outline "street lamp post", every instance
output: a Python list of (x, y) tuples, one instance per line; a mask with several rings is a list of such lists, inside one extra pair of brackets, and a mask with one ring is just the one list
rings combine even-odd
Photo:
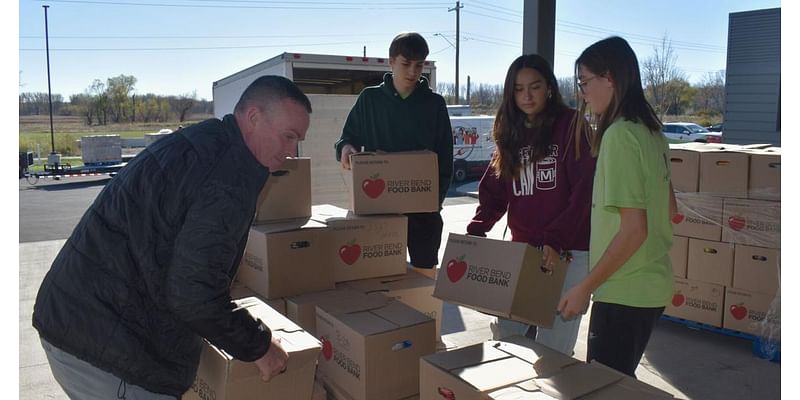
[(48, 158), (48, 164), (54, 165), (57, 168), (60, 163), (60, 157), (56, 151), (54, 141), (53, 114), (51, 87), (50, 70), (49, 47), (48, 17), (47, 11), (50, 5), (43, 5), (44, 10), (45, 22), (46, 53), (47, 65), (48, 96), (51, 140), (51, 152)]

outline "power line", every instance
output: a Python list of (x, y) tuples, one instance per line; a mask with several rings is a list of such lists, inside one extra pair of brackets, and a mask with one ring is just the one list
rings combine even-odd
[(66, 3), (81, 4), (104, 5), (127, 6), (163, 7), (170, 8), (214, 8), (237, 9), (288, 9), (305, 10), (309, 9), (318, 10), (371, 10), (369, 9), (382, 10), (388, 9), (395, 10), (423, 10), (438, 9), (444, 6), (429, 5), (429, 3), (420, 3), (427, 5), (409, 6), (402, 4), (376, 3), (369, 5), (364, 5), (364, 3), (349, 3), (347, 7), (330, 7), (326, 4), (321, 2), (309, 2), (304, 6), (241, 5), (223, 4), (218, 5), (196, 4), (183, 4), (127, 2), (91, 0), (37, 0), (50, 3)]
[(465, 13), (477, 15), (485, 17), (499, 20), (509, 22), (520, 24), (523, 22), (521, 21), (517, 21), (499, 17), (492, 16), (475, 12), (471, 11), (466, 11), (465, 9)]
[[(354, 44), (361, 44), (365, 41), (355, 41), (353, 42), (340, 42), (318, 43), (302, 44), (304, 43), (292, 44), (258, 45), (240, 46), (226, 46), (204, 47), (162, 47), (140, 48), (66, 48), (50, 49), (50, 51), (65, 51), (69, 52), (76, 51), (83, 51), (87, 52), (94, 51), (104, 52), (119, 51), (175, 51), (198, 50), (218, 50), (241, 49), (266, 48), (283, 47), (309, 47)], [(45, 50), (40, 48), (20, 48), (19, 51), (40, 51)], [(369, 43), (376, 43), (374, 42), (366, 42)]]

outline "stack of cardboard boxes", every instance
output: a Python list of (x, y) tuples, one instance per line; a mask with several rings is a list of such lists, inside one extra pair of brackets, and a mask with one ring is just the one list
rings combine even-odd
[(672, 302), (665, 311), (667, 315), (768, 338), (774, 342), (780, 339), (780, 149), (775, 147), (694, 144), (671, 145), (671, 171), (679, 212), (673, 220), (674, 241), (671, 256), (675, 278), (675, 288)]
[(438, 168), (434, 152), (411, 152), (386, 154), (360, 153), (351, 159), (353, 181), (351, 211), (327, 205), (310, 206), (310, 159), (288, 159), (283, 170), (273, 173), (265, 187), (231, 295), (238, 307), (244, 308), (271, 328), (291, 357), (286, 371), (264, 384), (254, 364), (241, 362), (211, 344), (205, 344), (195, 383), (183, 398), (237, 400), (259, 398), (361, 400), (487, 398), (498, 399), (563, 398), (563, 392), (593, 398), (627, 398), (620, 395), (632, 393), (633, 398), (671, 398), (667, 394), (595, 364), (586, 364), (519, 337), (508, 341), (484, 343), (452, 351), (435, 352), (442, 318), (442, 299), (485, 312), (546, 327), (552, 326), (566, 268), (557, 266), (552, 274), (541, 269), (541, 253), (527, 244), (450, 234), (439, 280), (435, 281), (409, 270), (406, 260), (407, 220), (403, 213), (438, 211)]

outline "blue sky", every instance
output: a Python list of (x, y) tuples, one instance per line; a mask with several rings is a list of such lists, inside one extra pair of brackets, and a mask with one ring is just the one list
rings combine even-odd
[[(19, 92), (47, 92), (43, 4), (49, 4), (48, 18), (52, 91), (65, 97), (85, 91), (95, 78), (102, 80), (122, 74), (136, 76), (136, 92), (172, 95), (195, 92), (199, 98), (211, 99), (212, 82), (286, 51), (360, 56), (365, 45), (369, 56), (386, 58), (391, 38), (400, 31), (413, 30), (422, 33), (428, 41), (431, 51), (429, 59), (436, 61), (439, 82), (454, 82), (455, 64), (455, 12), (447, 12), (456, 2), (414, 0), (405, 2), (333, 0), (282, 2), (257, 0), (228, 1), (208, 0), (20, 0), (19, 5)], [(556, 8), (555, 72), (558, 77), (571, 76), (574, 59), (588, 45), (611, 34), (619, 34), (630, 41), (641, 61), (653, 54), (654, 48), (665, 36), (670, 40), (678, 58), (677, 63), (694, 84), (705, 75), (725, 68), (728, 16), (732, 12), (779, 7), (781, 2), (774, 0), (645, 1), (627, 0), (586, 1), (558, 0)], [(464, 86), (468, 74), (473, 83), (501, 83), (508, 65), (521, 51), (523, 1), (464, 0), (461, 18), (460, 80)]]

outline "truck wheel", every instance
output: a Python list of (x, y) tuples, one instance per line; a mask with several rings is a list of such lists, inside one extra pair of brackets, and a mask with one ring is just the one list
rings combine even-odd
[(467, 175), (466, 166), (462, 164), (455, 166), (454, 175), (454, 180), (457, 182), (462, 182), (467, 179)]

